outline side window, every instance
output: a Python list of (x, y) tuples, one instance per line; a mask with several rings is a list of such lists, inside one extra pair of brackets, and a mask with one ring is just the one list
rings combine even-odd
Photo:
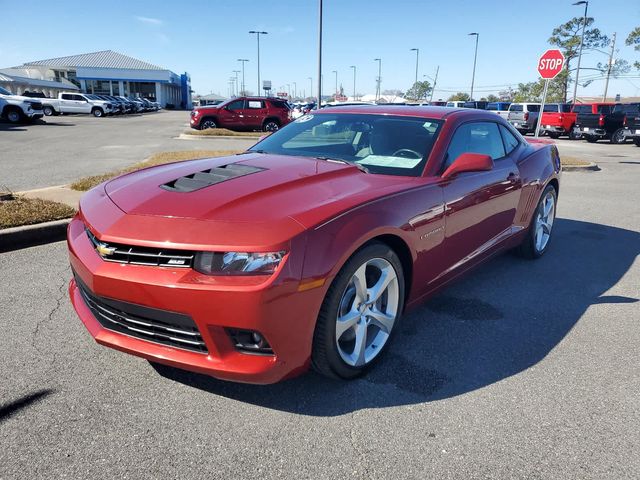
[(519, 104), (518, 105), (514, 104), (511, 104), (509, 108), (509, 111), (516, 112), (522, 112), (523, 110), (523, 106)]
[(86, 100), (83, 96), (79, 95), (73, 95), (73, 99), (77, 101), (86, 101)]
[(72, 95), (68, 94), (62, 94), (61, 98), (65, 100), (73, 100)]
[(529, 112), (539, 112), (540, 110), (540, 105), (537, 105), (531, 104), (527, 106), (528, 113)]
[(507, 156), (514, 151), (518, 147), (519, 143), (518, 139), (507, 128), (500, 124), (499, 128), (504, 142), (504, 144)]
[(598, 109), (598, 113), (607, 114), (611, 113), (611, 106), (609, 105), (599, 105), (597, 111)]
[(235, 110), (240, 110), (244, 108), (244, 100), (239, 100), (231, 102), (227, 105), (227, 109), (234, 111)]
[(260, 109), (264, 108), (264, 102), (257, 100), (249, 100), (247, 101), (248, 105), (247, 108), (250, 109)]
[(501, 136), (498, 129), (498, 124), (491, 122), (473, 122), (461, 125), (454, 134), (446, 154), (445, 163), (445, 168), (452, 164), (455, 159), (464, 153), (476, 153), (489, 155), (493, 160), (505, 157), (505, 151)]

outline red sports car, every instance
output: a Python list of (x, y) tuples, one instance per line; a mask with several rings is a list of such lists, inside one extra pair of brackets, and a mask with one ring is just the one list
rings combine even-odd
[(238, 382), (271, 383), (303, 372), (310, 366), (325, 375), (348, 379), (364, 373), (388, 348), (403, 313), (464, 272), (498, 252), (515, 248), (530, 259), (542, 256), (548, 248), (554, 222), (561, 167), (557, 148), (550, 143), (528, 142), (503, 119), (487, 111), (435, 107), (350, 106), (314, 111), (261, 141), (245, 153), (234, 156), (174, 163), (127, 174), (94, 188), (81, 199), (79, 212), (68, 228), (68, 243), (73, 274), (69, 290), (75, 310), (98, 343), (157, 362)]

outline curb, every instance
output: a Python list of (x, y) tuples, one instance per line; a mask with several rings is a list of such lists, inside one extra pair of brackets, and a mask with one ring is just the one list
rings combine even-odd
[(222, 139), (229, 140), (227, 139), (240, 140), (258, 140), (262, 137), (258, 136), (224, 136), (222, 135), (216, 136), (194, 135), (184, 134), (180, 134), (179, 136), (174, 138), (186, 140), (205, 140), (218, 139)]
[(67, 219), (22, 226), (5, 229), (0, 230), (0, 253), (11, 251), (28, 247), (63, 240), (66, 236), (67, 227), (71, 219)]
[(599, 171), (601, 170), (597, 164), (593, 162), (591, 162), (587, 165), (583, 165), (577, 166), (578, 165), (570, 166), (562, 166), (562, 171), (581, 171), (585, 172), (592, 171)]

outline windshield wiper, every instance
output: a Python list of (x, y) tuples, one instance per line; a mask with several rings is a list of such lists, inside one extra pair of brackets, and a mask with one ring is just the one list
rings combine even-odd
[(323, 160), (331, 162), (340, 163), (354, 166), (364, 173), (370, 173), (368, 169), (364, 166), (358, 163), (354, 162), (350, 162), (345, 160), (323, 156), (314, 157), (319, 160)]
[(245, 154), (249, 153), (253, 153), (268, 154), (268, 152), (264, 150), (260, 149), (255, 149), (257, 150), (248, 150), (244, 152), (238, 153), (237, 155)]

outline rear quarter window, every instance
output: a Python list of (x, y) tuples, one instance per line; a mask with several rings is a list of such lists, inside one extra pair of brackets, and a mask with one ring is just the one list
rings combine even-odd
[(523, 110), (523, 106), (521, 105), (512, 104), (509, 108), (509, 111), (516, 112), (522, 112)]

